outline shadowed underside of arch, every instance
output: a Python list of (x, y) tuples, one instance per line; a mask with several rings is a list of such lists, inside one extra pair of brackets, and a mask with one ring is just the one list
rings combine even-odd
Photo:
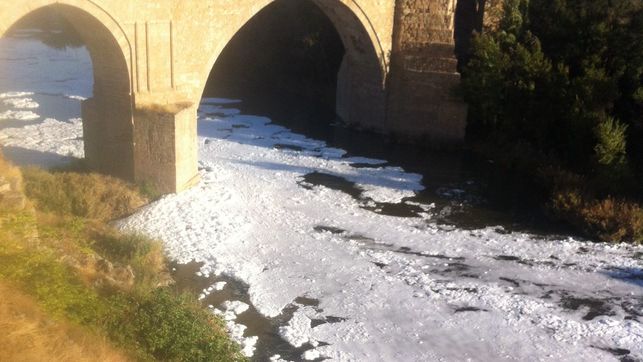
[(130, 75), (125, 51), (129, 48), (126, 38), (114, 20), (89, 0), (47, 1), (41, 0), (23, 1), (18, 4), (0, 4), (0, 35), (2, 35), (21, 19), (37, 11), (56, 11), (66, 19), (75, 29), (82, 39), (90, 54), (93, 66), (93, 98), (83, 101), (82, 112), (84, 133), (85, 155), (88, 164), (98, 171), (130, 180), (134, 178), (132, 103), (130, 89)]
[[(337, 79), (336, 106), (336, 112), (345, 122), (367, 128), (383, 129), (386, 116), (384, 81), (387, 68), (386, 59), (379, 44), (377, 35), (363, 12), (353, 1), (327, 0), (306, 0), (316, 5), (334, 26), (342, 41), (345, 51)], [(236, 34), (256, 17), (281, 0), (264, 1), (256, 6), (256, 11), (249, 13), (250, 17), (237, 27), (226, 44), (231, 43)], [(202, 79), (201, 96), (209, 75), (219, 57), (224, 53), (221, 49), (210, 61)], [(346, 4), (353, 4), (352, 7)]]
[[(337, 99), (336, 113), (347, 122), (353, 124), (368, 128), (383, 129), (386, 117), (385, 95), (384, 86), (386, 67), (384, 54), (377, 52), (381, 49), (378, 43), (378, 38), (374, 30), (369, 35), (370, 23), (363, 23), (358, 14), (364, 16), (359, 8), (353, 9), (339, 1), (312, 0), (316, 5), (326, 14), (335, 26), (343, 42), (346, 52), (338, 76)], [(355, 6), (356, 2), (350, 2)]]

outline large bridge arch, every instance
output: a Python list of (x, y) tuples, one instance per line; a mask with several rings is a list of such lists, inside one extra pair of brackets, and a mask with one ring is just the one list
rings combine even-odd
[[(345, 54), (338, 75), (336, 113), (347, 123), (366, 128), (383, 129), (386, 117), (385, 81), (388, 70), (388, 52), (384, 49), (379, 35), (367, 13), (355, 0), (306, 0), (316, 5), (333, 24), (343, 43)], [(234, 23), (226, 27), (225, 34), (218, 34), (219, 44), (204, 64), (200, 73), (197, 97), (193, 102), (197, 104), (205, 88), (209, 75), (227, 45), (231, 42), (235, 35), (255, 17), (272, 5), (285, 0), (261, 0), (253, 3), (249, 10), (243, 16), (237, 17)]]
[(113, 17), (92, 0), (29, 0), (18, 2), (0, 2), (0, 37), (22, 19), (37, 11), (49, 9), (55, 10), (73, 26), (83, 40), (92, 60), (94, 81), (92, 98), (83, 101), (82, 110), (86, 159), (89, 165), (96, 170), (130, 180), (134, 180), (134, 156), (131, 83), (129, 62), (131, 47), (123, 30)]

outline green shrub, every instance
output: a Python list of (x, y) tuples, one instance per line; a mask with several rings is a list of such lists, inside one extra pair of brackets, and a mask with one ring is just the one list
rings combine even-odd
[(0, 276), (13, 282), (35, 297), (46, 310), (53, 315), (60, 317), (64, 317), (81, 324), (88, 325), (96, 324), (102, 317), (105, 311), (105, 305), (96, 292), (86, 287), (71, 268), (61, 263), (52, 251), (26, 249), (17, 244), (4, 240), (0, 249)]
[(185, 295), (178, 296), (168, 289), (160, 288), (151, 293), (137, 299), (131, 298), (121, 298), (119, 309), (123, 311), (113, 316), (109, 322), (110, 335), (124, 344), (135, 342), (138, 348), (158, 360), (171, 361), (238, 361), (245, 360), (240, 353), (238, 345), (230, 341), (226, 334), (222, 321), (203, 309), (191, 298)]
[(114, 263), (122, 265), (127, 265), (131, 267), (135, 276), (135, 286), (139, 292), (145, 292), (156, 288), (162, 284), (168, 285), (169, 276), (167, 270), (166, 260), (161, 243), (141, 235), (131, 234), (123, 234), (114, 230), (101, 228), (102, 229), (95, 229), (91, 232), (92, 238), (92, 243), (91, 248), (99, 254)]
[[(643, 228), (639, 221), (640, 208), (637, 204), (643, 197), (643, 159), (640, 155), (643, 148), (643, 92), (643, 2), (628, 0), (505, 0), (504, 13), (497, 28), (487, 33), (477, 35), (472, 42), (472, 56), (463, 74), (462, 92), (469, 105), (468, 137), (475, 147), (507, 168), (535, 176), (537, 170), (555, 165), (556, 171), (540, 179), (544, 189), (548, 189), (549, 208), (559, 217), (589, 234), (604, 240), (638, 240)], [(635, 179), (634, 170), (638, 170), (639, 180)]]
[[(472, 43), (472, 58), (464, 72), (463, 93), (470, 106), (470, 138), (483, 138), (491, 134), (502, 134), (505, 142), (525, 141), (545, 154), (552, 154), (574, 171), (583, 173), (592, 172), (594, 148), (598, 142), (595, 130), (609, 116), (619, 118), (624, 125), (642, 127), (640, 91), (643, 73), (643, 5), (629, 0), (529, 0), (506, 0), (499, 30), (477, 36)], [(624, 157), (636, 158), (626, 150)], [(625, 132), (625, 139), (635, 134)]]
[(157, 200), (163, 195), (153, 183), (147, 182), (143, 182), (138, 185), (139, 187), (139, 193), (146, 198), (150, 200)]
[(626, 135), (627, 125), (623, 124), (612, 118), (607, 118), (606, 120), (598, 124), (595, 129), (595, 133), (598, 140), (598, 143), (594, 149), (596, 153), (596, 157), (598, 164), (612, 168), (623, 166), (626, 162)]

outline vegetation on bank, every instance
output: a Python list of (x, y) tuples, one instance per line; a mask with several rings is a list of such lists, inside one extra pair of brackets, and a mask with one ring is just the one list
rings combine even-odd
[[(167, 264), (160, 243), (140, 236), (123, 234), (109, 227), (106, 222), (129, 214), (146, 202), (135, 188), (123, 182), (107, 176), (66, 172), (49, 172), (37, 169), (26, 169), (23, 174), (0, 157), (0, 184), (4, 184), (0, 197), (0, 288), (0, 312), (7, 309), (6, 303), (15, 296), (12, 287), (32, 302), (29, 308), (43, 310), (40, 319), (55, 320), (56, 332), (62, 335), (88, 336), (88, 340), (103, 341), (104, 347), (83, 357), (106, 355), (108, 360), (226, 361), (244, 360), (237, 345), (228, 338), (222, 321), (200, 306), (194, 296), (177, 294), (170, 286), (172, 282), (167, 270)], [(20, 335), (12, 334), (0, 337), (0, 345), (20, 347)], [(41, 353), (57, 348), (59, 354), (74, 353), (47, 344), (58, 341), (42, 338)], [(14, 325), (14, 329), (31, 333), (29, 327)], [(47, 329), (33, 329), (34, 338), (43, 333)], [(70, 343), (70, 348), (78, 348), (82, 343)], [(28, 201), (18, 201), (23, 194), (27, 195)], [(25, 318), (24, 323), (34, 322)]]
[(643, 67), (643, 3), (635, 0), (505, 0), (502, 15), (497, 25), (473, 37), (471, 55), (463, 74), (463, 93), (470, 106), (468, 138), (475, 150), (499, 162), (506, 168), (532, 176), (537, 184), (541, 185), (548, 214), (573, 225), (590, 236), (605, 241), (642, 243), (643, 239)]

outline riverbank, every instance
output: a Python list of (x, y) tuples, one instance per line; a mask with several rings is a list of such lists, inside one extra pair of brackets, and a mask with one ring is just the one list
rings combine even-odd
[[(10, 326), (13, 333), (2, 336), (0, 344), (8, 347), (2, 350), (18, 358), (47, 354), (70, 357), (76, 360), (144, 360), (173, 359), (192, 360), (201, 359), (227, 361), (244, 360), (237, 345), (229, 339), (222, 321), (197, 304), (196, 296), (174, 293), (161, 243), (143, 237), (121, 233), (106, 225), (110, 220), (128, 215), (147, 202), (136, 189), (120, 181), (104, 176), (66, 172), (49, 172), (30, 168), (23, 172), (7, 163), (0, 154), (0, 226), (0, 291), (4, 297), (0, 300), (2, 312), (14, 318), (4, 318), (0, 323)], [(18, 351), (28, 337), (37, 345), (24, 355)], [(19, 313), (26, 314), (24, 318), (16, 318)], [(92, 341), (99, 342), (94, 346), (88, 346)], [(19, 305), (16, 300), (28, 301)]]

